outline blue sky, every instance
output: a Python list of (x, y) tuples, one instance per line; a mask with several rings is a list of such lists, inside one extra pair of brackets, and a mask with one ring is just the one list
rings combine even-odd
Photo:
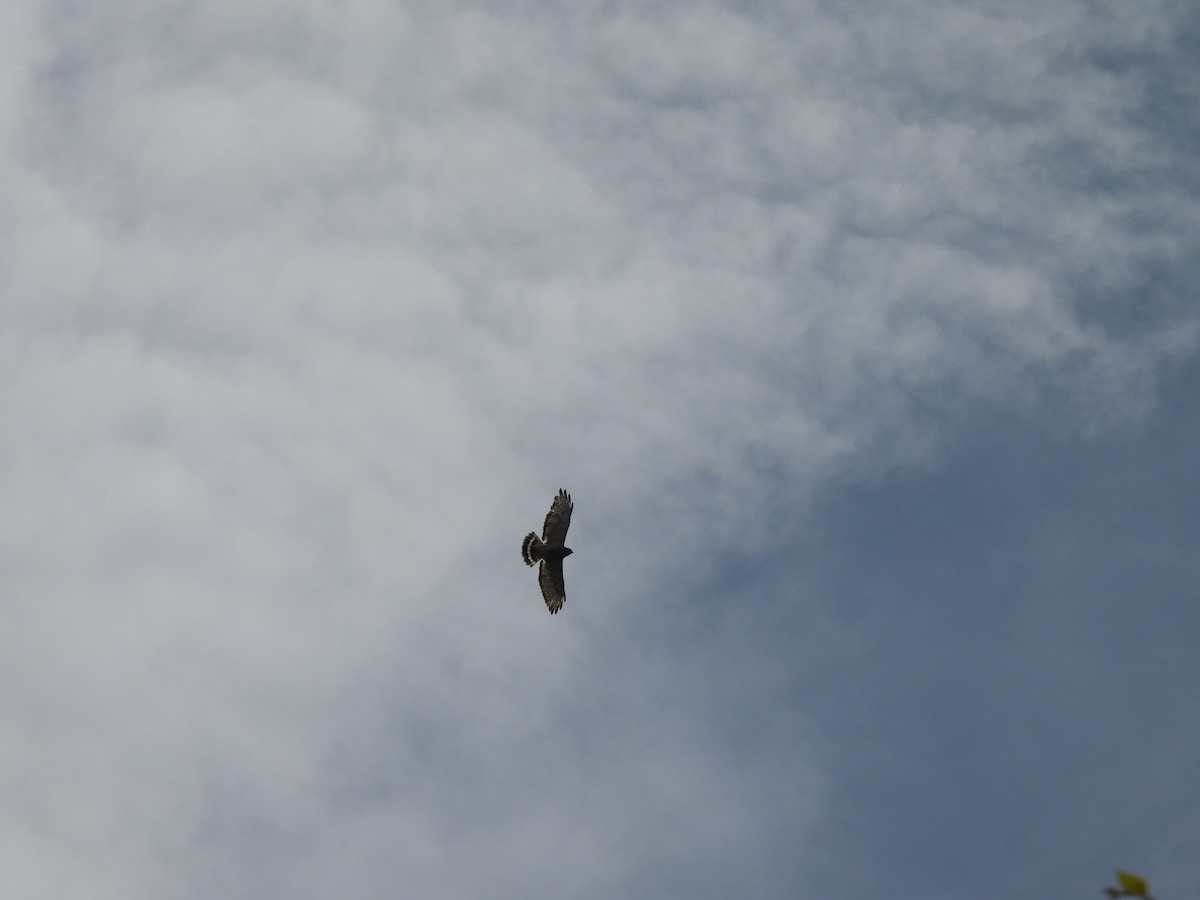
[[(0, 274), (2, 641), (0, 883), (6, 896), (326, 898), (931, 897), (1096, 896), (1117, 865), (1146, 875), (1160, 900), (1196, 894), (1199, 747), (1200, 315), (1193, 288), (1200, 276), (1200, 15), (1174, 2), (622, 4), (347, 2), (74, 3), (22, 0), (0, 40)], [(518, 548), (562, 486), (576, 499), (564, 612), (550, 618)]]

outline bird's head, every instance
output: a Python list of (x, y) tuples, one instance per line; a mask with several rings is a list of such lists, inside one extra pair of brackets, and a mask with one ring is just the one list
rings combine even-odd
[(573, 554), (573, 550), (569, 548), (564, 548), (564, 559), (567, 555), (568, 556)]

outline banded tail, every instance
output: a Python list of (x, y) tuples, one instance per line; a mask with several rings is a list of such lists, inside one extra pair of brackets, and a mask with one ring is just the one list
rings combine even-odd
[(533, 531), (527, 534), (522, 543), (521, 551), (524, 562), (529, 566), (533, 566), (543, 558), (542, 551), (544, 543)]

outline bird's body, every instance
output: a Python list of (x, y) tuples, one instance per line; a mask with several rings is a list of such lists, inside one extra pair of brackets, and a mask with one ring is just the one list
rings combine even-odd
[(533, 532), (528, 533), (522, 543), (522, 558), (527, 565), (539, 565), (539, 585), (550, 613), (555, 614), (561, 609), (566, 597), (562, 560), (574, 552), (564, 544), (574, 505), (567, 491), (560, 489), (546, 517), (541, 539)]

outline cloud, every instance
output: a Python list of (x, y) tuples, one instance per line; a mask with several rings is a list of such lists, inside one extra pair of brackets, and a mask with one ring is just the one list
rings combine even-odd
[[(920, 734), (944, 710), (924, 695), (942, 671), (969, 672), (985, 608), (948, 627), (966, 646), (901, 671), (893, 694), (870, 697), (886, 676), (871, 661), (897, 622), (839, 615), (831, 598), (870, 589), (872, 572), (821, 569), (815, 551), (830, 503), (911, 472), (943, 473), (998, 421), (1058, 441), (1108, 440), (1153, 419), (1173, 374), (1195, 357), (1195, 164), (1181, 107), (1196, 81), (1187, 15), (1169, 4), (878, 9), (651, 7), (383, 4), (363, 1), (325, 8), (281, 4), (22, 9), (0, 84), (3, 112), (3, 466), (6, 628), (5, 776), (17, 798), (3, 820), (12, 893), (105, 896), (382, 896), (398, 889), (444, 897), (782, 894), (819, 879), (833, 896), (869, 896), (879, 885), (841, 826), (836, 799), (869, 791), (849, 751), (863, 720), (830, 713), (846, 703), (916, 714), (908, 726), (884, 721), (882, 747), (927, 752)], [(578, 500), (565, 620), (547, 618), (515, 548), (560, 485)], [(992, 726), (971, 710), (975, 693), (1009, 703), (1007, 667), (993, 661), (944, 696), (965, 734), (937, 758), (974, 754)], [(903, 634), (914, 643), (953, 606), (945, 586), (913, 581), (904, 590), (932, 597)], [(866, 844), (888, 860), (914, 850), (889, 838), (889, 818)], [(876, 803), (928, 783), (882, 773)], [(868, 545), (938, 563), (878, 528)], [(821, 844), (861, 880), (815, 864)], [(861, 536), (849, 532), (833, 550), (859, 557)], [(1003, 536), (1025, 560), (1045, 551)], [(978, 868), (955, 883), (986, 891)]]

